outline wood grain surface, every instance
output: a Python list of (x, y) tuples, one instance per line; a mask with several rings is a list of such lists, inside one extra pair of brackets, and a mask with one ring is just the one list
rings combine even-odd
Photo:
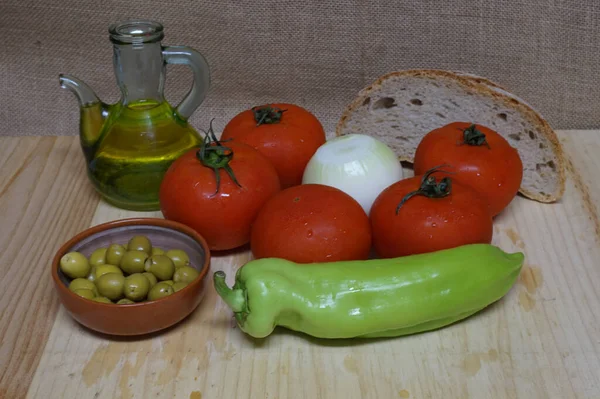
[[(160, 213), (136, 213), (116, 209), (100, 201), (87, 180), (77, 137), (0, 138), (0, 268), (2, 275), (0, 282), (0, 398), (111, 398), (181, 398), (185, 399), (240, 398), (363, 398), (497, 398), (600, 398), (600, 232), (598, 216), (600, 186), (595, 178), (600, 174), (600, 131), (568, 131), (558, 132), (571, 162), (565, 196), (559, 204), (541, 204), (519, 197), (495, 220), (494, 243), (508, 251), (523, 250), (527, 262), (517, 283), (505, 298), (465, 321), (437, 331), (396, 339), (360, 341), (349, 340), (325, 341), (280, 329), (266, 340), (252, 340), (235, 328), (231, 312), (212, 290), (192, 315), (171, 329), (143, 338), (116, 338), (97, 334), (75, 323), (59, 304), (50, 279), (50, 260), (61, 243), (88, 226), (133, 215), (162, 217)], [(229, 255), (215, 255), (210, 270), (226, 270), (230, 284), (236, 269), (250, 259), (250, 253), (242, 251)]]

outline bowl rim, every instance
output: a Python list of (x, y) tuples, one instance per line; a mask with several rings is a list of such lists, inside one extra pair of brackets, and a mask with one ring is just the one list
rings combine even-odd
[[(51, 267), (52, 278), (57, 289), (69, 296), (72, 300), (81, 301), (91, 306), (108, 307), (115, 309), (153, 306), (159, 302), (175, 301), (181, 296), (183, 292), (197, 288), (207, 276), (210, 268), (211, 254), (207, 243), (203, 236), (190, 227), (181, 223), (171, 220), (154, 217), (133, 217), (131, 218), (117, 219), (92, 226), (81, 231), (67, 241), (63, 243), (54, 255)], [(143, 226), (145, 225), (156, 226), (178, 231), (189, 236), (200, 244), (205, 252), (205, 258), (199, 276), (184, 288), (168, 296), (147, 302), (139, 302), (132, 304), (123, 304), (116, 306), (114, 302), (110, 304), (93, 301), (82, 297), (71, 291), (61, 280), (58, 274), (61, 257), (73, 246), (80, 241), (90, 236), (99, 232), (125, 226)]]

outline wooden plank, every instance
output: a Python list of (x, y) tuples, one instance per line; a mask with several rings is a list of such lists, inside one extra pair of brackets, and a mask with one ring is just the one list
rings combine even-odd
[(0, 268), (2, 275), (0, 282), (0, 339), (0, 398), (23, 398), (27, 392), (54, 321), (58, 308), (58, 301), (49, 277), (50, 263), (56, 249), (76, 232), (89, 224), (98, 200), (87, 180), (78, 141), (75, 137), (1, 137), (0, 142), (0, 218), (2, 225), (0, 232)]
[[(396, 339), (361, 341), (324, 341), (283, 330), (262, 341), (250, 339), (235, 328), (230, 312), (211, 289), (202, 304), (188, 319), (167, 331), (140, 339), (118, 339), (93, 333), (79, 326), (60, 307), (27, 396), (31, 398), (147, 398), (151, 397), (198, 398), (486, 398), (600, 398), (600, 325), (598, 312), (600, 300), (596, 287), (600, 286), (600, 249), (593, 212), (600, 204), (600, 189), (593, 179), (600, 171), (600, 165), (594, 156), (600, 144), (600, 132), (559, 132), (573, 165), (564, 199), (558, 204), (541, 204), (518, 197), (495, 222), (494, 243), (509, 251), (522, 250), (526, 255), (526, 265), (516, 285), (505, 298), (470, 319), (438, 331)], [(228, 256), (215, 256), (210, 269), (227, 271), (230, 283), (236, 269), (251, 258), (249, 254), (243, 252)], [(96, 210), (92, 224), (133, 215), (101, 203)]]

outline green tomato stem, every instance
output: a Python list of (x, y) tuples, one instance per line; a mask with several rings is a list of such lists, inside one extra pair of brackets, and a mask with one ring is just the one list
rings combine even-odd
[[(430, 169), (423, 175), (419, 189), (409, 193), (401, 200), (396, 209), (396, 214), (398, 214), (400, 209), (406, 201), (414, 196), (419, 195), (431, 198), (442, 198), (448, 196), (451, 192), (452, 182), (449, 177), (445, 177), (438, 182), (434, 176), (430, 175), (440, 170), (439, 168), (450, 165), (440, 165)], [(451, 174), (453, 172), (442, 171)]]
[(272, 107), (267, 105), (268, 106), (257, 107), (253, 107), (252, 110), (254, 114), (254, 118), (257, 123), (256, 127), (262, 124), (270, 124), (279, 123), (281, 119), (283, 114), (286, 110), (282, 110), (276, 107)]
[(490, 149), (489, 143), (487, 142), (485, 134), (479, 130), (477, 130), (475, 124), (471, 124), (469, 127), (463, 130), (463, 142), (460, 144), (465, 144), (473, 146), (480, 146), (485, 145)]
[(233, 158), (234, 154), (232, 149), (221, 144), (214, 133), (211, 120), (209, 128), (207, 132), (205, 132), (205, 137), (199, 149), (196, 154), (197, 159), (205, 166), (214, 170), (216, 182), (216, 190), (213, 196), (218, 193), (220, 186), (220, 176), (219, 169), (224, 169), (237, 186), (242, 187), (237, 180), (233, 171), (229, 163)]
[(239, 289), (232, 289), (227, 285), (225, 281), (226, 275), (223, 271), (218, 271), (214, 273), (213, 278), (214, 286), (217, 293), (232, 310), (233, 312), (238, 313), (243, 312), (246, 308), (246, 301), (245, 296), (243, 290)]

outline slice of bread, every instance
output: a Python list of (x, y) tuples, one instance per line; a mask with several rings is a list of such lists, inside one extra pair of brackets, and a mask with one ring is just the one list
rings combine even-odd
[(463, 73), (438, 70), (405, 70), (384, 75), (368, 87), (360, 91), (358, 96), (344, 111), (336, 127), (336, 136), (354, 133), (373, 135), (391, 147), (402, 161), (412, 162), (415, 151), (423, 136), (430, 131), (455, 121), (472, 122), (486, 126), (496, 131), (518, 150), (524, 166), (523, 180), (519, 191), (528, 198), (542, 202), (555, 202), (563, 196), (565, 184), (565, 162), (562, 149), (555, 133), (546, 121), (529, 105), (500, 86), (482, 77)]

